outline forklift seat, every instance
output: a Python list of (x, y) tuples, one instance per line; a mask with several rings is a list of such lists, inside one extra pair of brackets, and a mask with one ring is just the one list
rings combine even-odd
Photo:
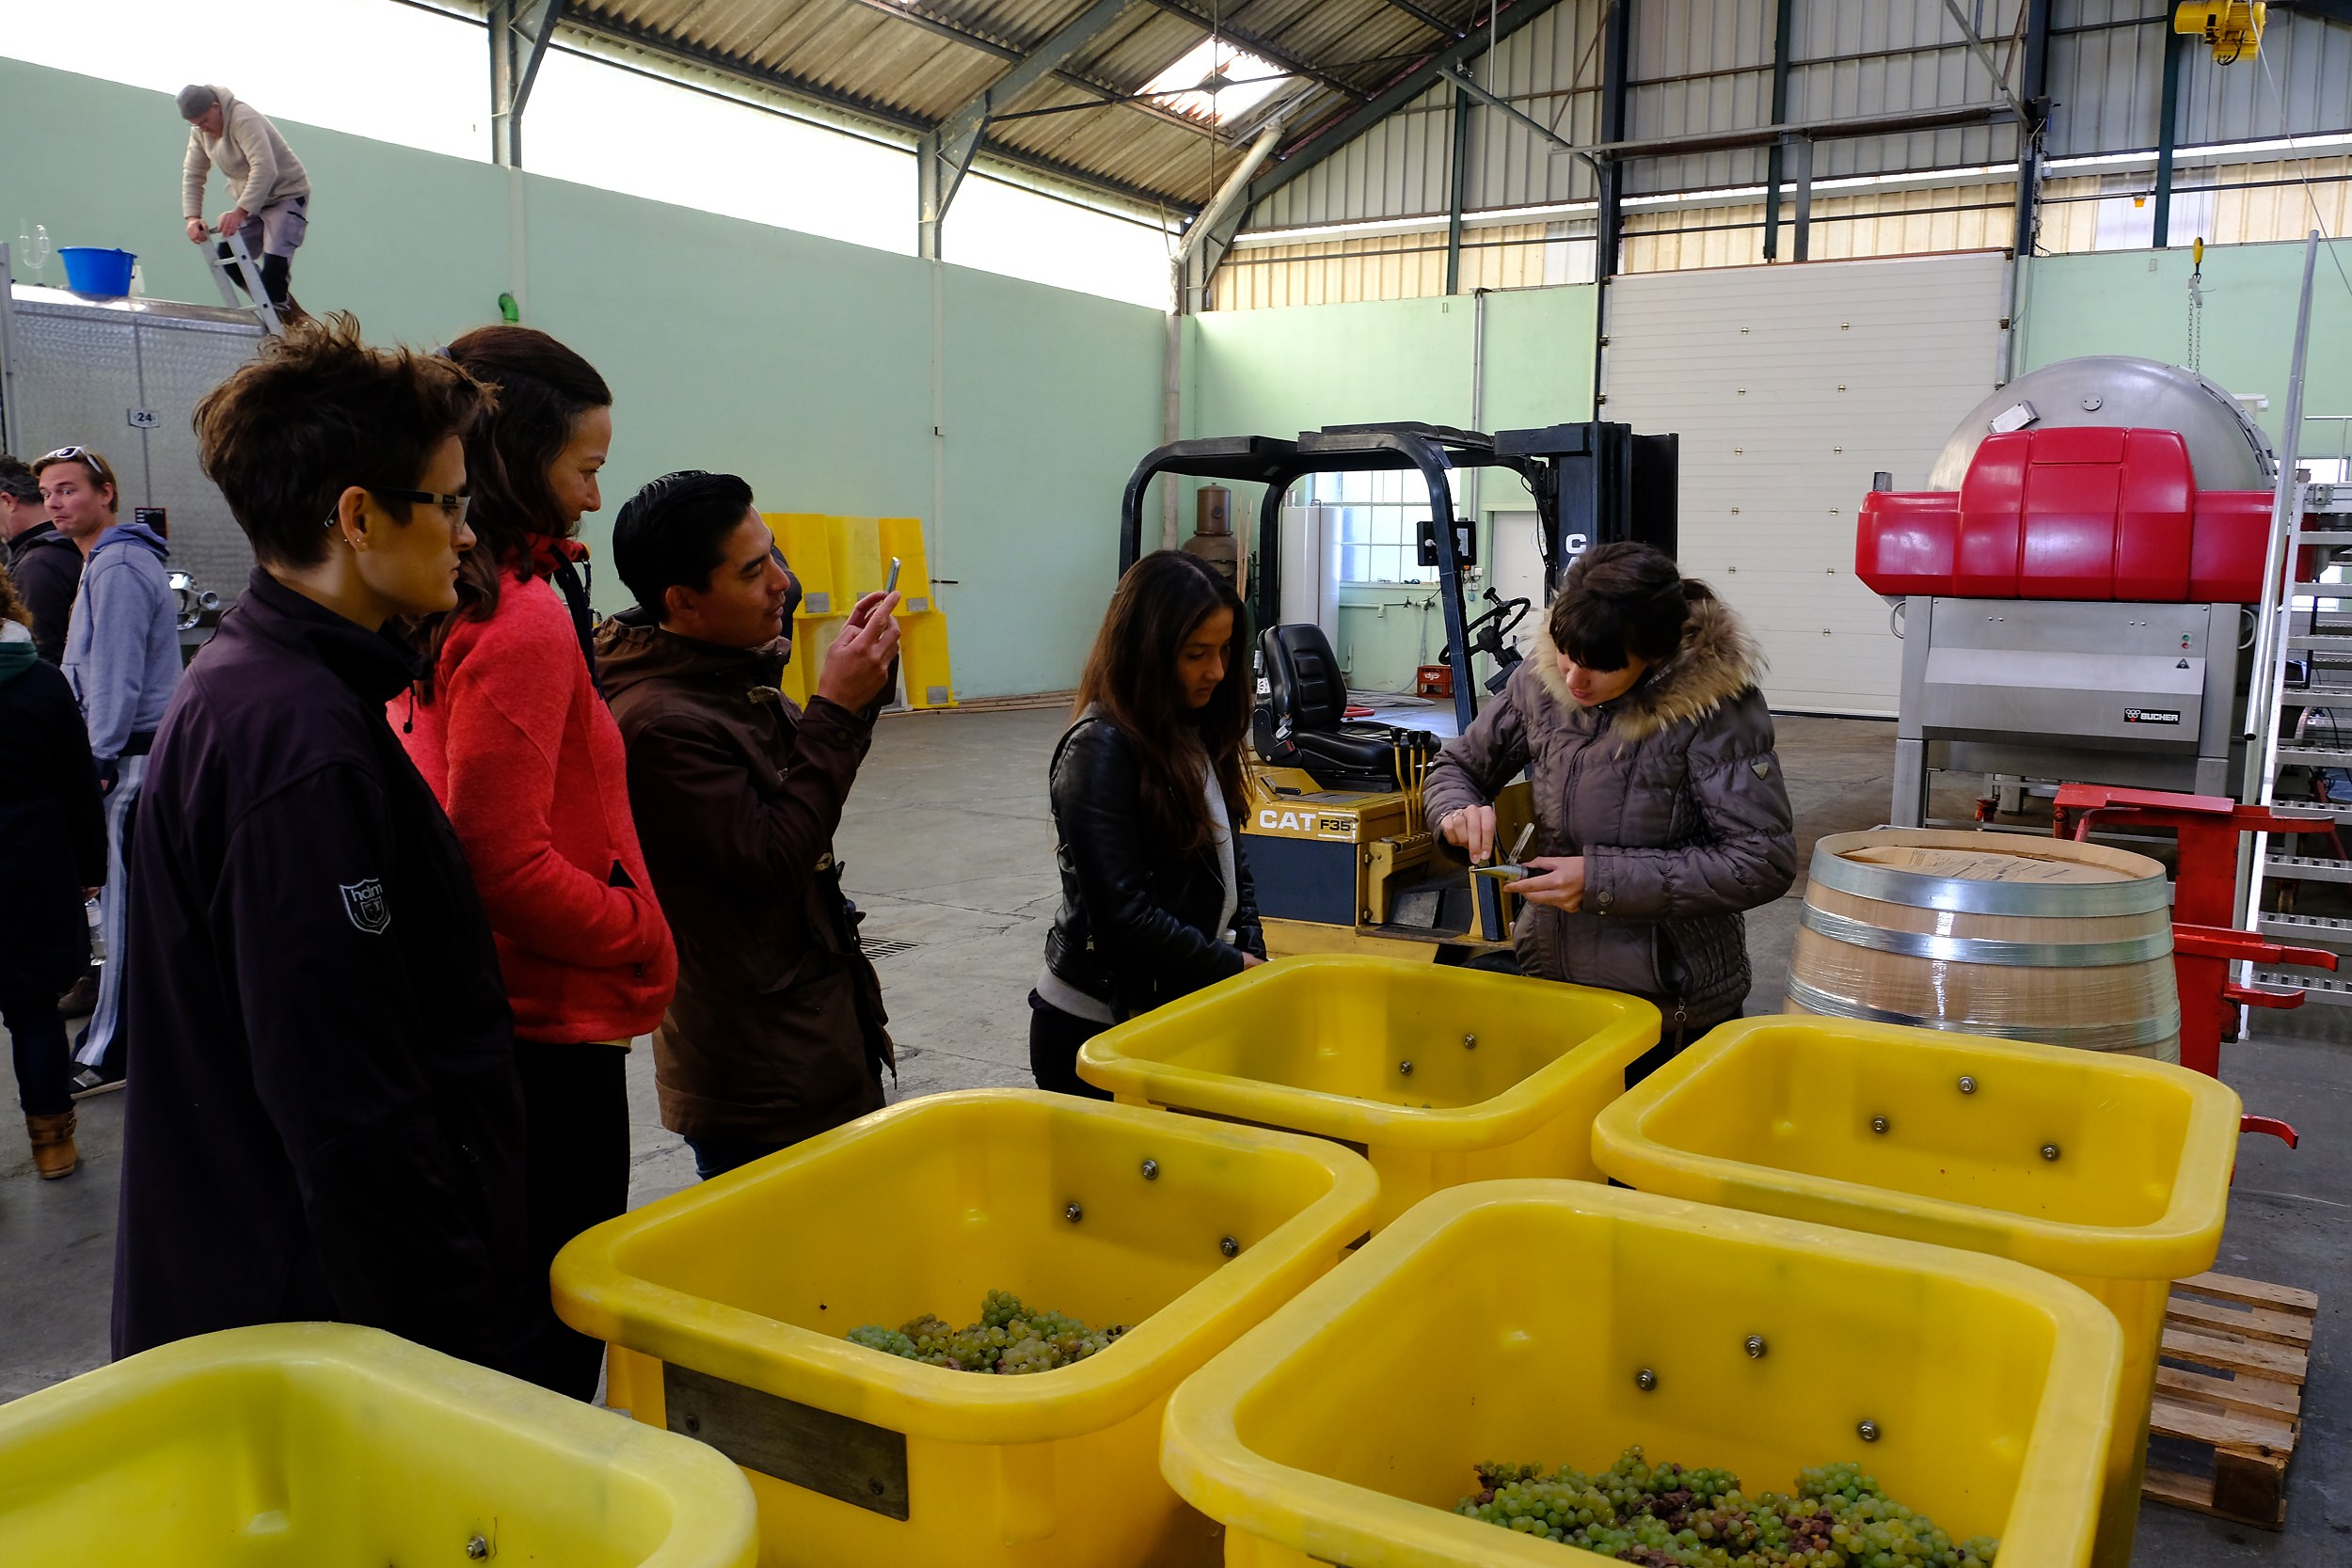
[(1399, 787), (1397, 765), (1400, 750), (1407, 763), (1435, 756), (1438, 742), (1429, 732), (1343, 721), (1348, 695), (1339, 664), (1320, 626), (1311, 624), (1273, 626), (1262, 634), (1260, 653), (1269, 695), (1253, 716), (1252, 741), (1261, 757), (1271, 765), (1302, 768), (1325, 789), (1385, 790)]

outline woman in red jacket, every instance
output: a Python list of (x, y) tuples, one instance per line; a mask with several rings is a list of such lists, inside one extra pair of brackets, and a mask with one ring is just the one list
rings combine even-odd
[[(482, 893), (515, 1016), (516, 1053), (528, 1117), (527, 1174), (531, 1249), (542, 1286), (554, 1254), (575, 1235), (628, 1208), (629, 1132), (624, 1073), (627, 1041), (658, 1026), (676, 981), (676, 954), (641, 854), (627, 795), (624, 744), (600, 695), (587, 653), (588, 604), (575, 564), (586, 552), (570, 538), (582, 514), (600, 509), (597, 475), (611, 439), (611, 392), (593, 366), (547, 334), (521, 326), (487, 326), (457, 338), (446, 354), (499, 393), (495, 416), (466, 446), (477, 546), (462, 559), (457, 609), (410, 628), (431, 667), (410, 696), (393, 701), (392, 724), (453, 824)], [(602, 1360), (599, 1342), (558, 1327), (539, 1380), (558, 1391), (593, 1399)]]

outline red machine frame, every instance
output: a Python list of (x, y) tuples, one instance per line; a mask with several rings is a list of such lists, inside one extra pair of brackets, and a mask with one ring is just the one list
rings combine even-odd
[[(2128, 830), (2169, 830), (2176, 834), (2179, 849), (2174, 898), (2174, 961), (2181, 1013), (2181, 1065), (2217, 1078), (2219, 1043), (2234, 1021), (2235, 1005), (2283, 1009), (2302, 1006), (2307, 993), (2239, 985), (2230, 978), (2230, 965), (2239, 961), (2295, 964), (2335, 972), (2339, 956), (2330, 951), (2282, 944), (2234, 927), (2239, 837), (2247, 832), (2318, 833), (2335, 831), (2331, 818), (2280, 815), (2269, 808), (2212, 797), (2067, 783), (2055, 798), (2055, 835), (2085, 841), (2095, 821)], [(2269, 1133), (2295, 1147), (2299, 1140), (2293, 1126), (2275, 1117), (2244, 1116), (2241, 1131)]]

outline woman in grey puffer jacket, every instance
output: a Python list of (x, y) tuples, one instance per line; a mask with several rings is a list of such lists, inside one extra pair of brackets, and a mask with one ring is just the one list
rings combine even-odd
[(1700, 1033), (1739, 1014), (1750, 986), (1742, 911), (1773, 901), (1792, 886), (1797, 862), (1791, 810), (1774, 750), (1773, 723), (1756, 684), (1763, 657), (1730, 609), (1660, 550), (1630, 543), (1597, 546), (1570, 567), (1532, 652), (1469, 732), (1445, 746), (1426, 783), (1426, 807), (1442, 838), (1481, 862), (1494, 854), (1494, 796), (1524, 768), (1533, 785), (1536, 853), (1522, 862), (1537, 874), (1510, 885), (1523, 904), (1515, 926), (1516, 958), (1527, 974), (1638, 994), (1661, 1006), (1667, 1029), (1660, 1050), (1636, 1067), (1645, 1072)]

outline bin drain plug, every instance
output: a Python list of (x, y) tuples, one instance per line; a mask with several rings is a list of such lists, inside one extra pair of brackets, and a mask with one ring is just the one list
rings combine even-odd
[(1413, 1070), (1413, 1063), (1408, 1059), (1400, 1061), (1399, 1069), (1401, 1075), (1409, 1076)]
[(1872, 1132), (1884, 1135), (1889, 1130), (1890, 1124), (1888, 1118), (1883, 1116), (1878, 1116), (1873, 1117), (1870, 1124)]
[(1241, 1249), (1240, 1244), (1233, 1236), (1226, 1236), (1220, 1240), (1219, 1247), (1222, 1255), (1228, 1259), (1235, 1258)]
[(1972, 1095), (1978, 1091), (1978, 1081), (1971, 1075), (1963, 1075), (1958, 1082), (1958, 1086), (1963, 1095)]
[(1083, 1217), (1083, 1210), (1080, 1204), (1073, 1201), (1067, 1205), (1065, 1212), (1065, 1216), (1067, 1220), (1073, 1224), (1081, 1221)]
[(1463, 1045), (1465, 1049), (1473, 1050), (1477, 1048), (1477, 1037), (1473, 1032), (1463, 1036)]
[(2041, 1155), (2045, 1161), (2054, 1162), (2059, 1159), (2061, 1151), (2059, 1147), (2055, 1143), (2045, 1143), (2041, 1149)]
[(1659, 1381), (1653, 1370), (1645, 1367), (1637, 1370), (1635, 1381), (1639, 1388), (1645, 1392), (1654, 1391)]
[(1141, 1173), (1146, 1180), (1155, 1180), (1158, 1177), (1160, 1168), (1156, 1160), (1148, 1158), (1142, 1162)]
[(1745, 1354), (1751, 1358), (1760, 1359), (1767, 1354), (1768, 1344), (1761, 1335), (1750, 1335), (1744, 1341)]
[(490, 1554), (490, 1547), (485, 1538), (477, 1534), (469, 1538), (466, 1545), (466, 1555), (469, 1560), (480, 1560), (487, 1559)]
[(1877, 1423), (1872, 1420), (1865, 1419), (1858, 1424), (1857, 1433), (1861, 1439), (1867, 1443), (1874, 1443), (1880, 1439), (1881, 1432)]

